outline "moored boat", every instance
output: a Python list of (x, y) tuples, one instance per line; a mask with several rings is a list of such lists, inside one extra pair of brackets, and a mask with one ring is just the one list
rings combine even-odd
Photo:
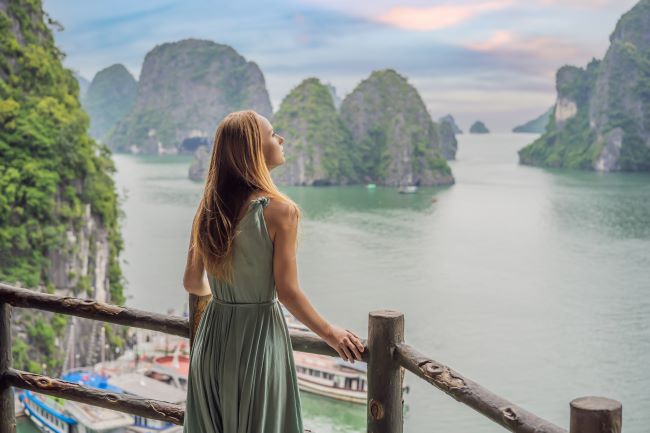
[[(186, 392), (176, 387), (148, 377), (138, 373), (128, 373), (112, 377), (108, 381), (111, 386), (121, 389), (123, 393), (147, 399), (152, 399), (164, 401), (170, 403), (184, 405), (186, 398)], [(140, 433), (169, 432), (176, 431), (177, 427), (175, 424), (165, 421), (149, 419), (141, 416), (135, 415), (133, 425), (127, 429), (131, 432)]]
[(154, 358), (152, 365), (143, 372), (145, 376), (158, 380), (183, 390), (187, 389), (187, 381), (189, 373), (190, 357), (180, 353), (177, 349), (173, 355), (161, 356)]
[[(367, 363), (360, 361), (352, 363), (339, 358), (316, 354), (294, 351), (294, 360), (299, 389), (333, 399), (354, 403), (367, 404)], [(283, 312), (288, 328), (305, 332), (311, 332), (307, 327), (296, 319), (283, 305), (282, 307)], [(404, 391), (408, 393), (408, 387), (404, 387)]]
[(126, 433), (126, 427), (133, 423), (133, 417), (127, 414), (69, 400), (60, 401), (53, 397), (29, 391), (24, 391), (19, 398), (25, 414), (43, 433)]
[(398, 192), (402, 194), (412, 194), (417, 192), (418, 188), (416, 185), (404, 185), (399, 188)]
[(367, 386), (366, 371), (367, 365), (363, 362), (357, 362), (353, 364), (344, 360), (328, 356), (294, 351), (294, 358), (299, 388), (304, 391), (314, 393), (319, 395), (353, 403), (365, 404), (367, 399)]

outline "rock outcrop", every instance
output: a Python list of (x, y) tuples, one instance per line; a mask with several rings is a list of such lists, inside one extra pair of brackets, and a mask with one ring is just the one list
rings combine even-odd
[(417, 90), (395, 71), (389, 69), (374, 72), (357, 86), (342, 102), (340, 112), (341, 119), (351, 135), (352, 143), (350, 153), (355, 165), (356, 181), (396, 186), (409, 184), (426, 185), (450, 184), (454, 182), (450, 169), (442, 155), (444, 145), (439, 126), (433, 122)]
[(231, 47), (206, 40), (188, 39), (177, 42), (158, 45), (146, 55), (140, 76), (138, 93), (135, 104), (129, 115), (117, 124), (107, 143), (116, 151), (139, 152), (152, 154), (179, 153), (180, 143), (189, 138), (211, 138), (219, 121), (229, 112), (250, 108), (270, 118), (272, 110), (263, 74), (255, 63), (247, 61)]
[(308, 78), (302, 82), (285, 97), (273, 119), (274, 129), (285, 138), (284, 146), (286, 158), (285, 164), (273, 171), (273, 177), (276, 183), (288, 185), (321, 185), (340, 184), (350, 182), (354, 176), (351, 157), (349, 136), (337, 113), (330, 87), (324, 85), (316, 78)]
[(463, 131), (460, 128), (457, 124), (454, 117), (450, 114), (446, 114), (448, 115), (441, 117), (438, 121), (439, 125), (440, 124), (446, 123), (450, 125), (454, 134), (462, 134)]
[(96, 140), (104, 140), (107, 134), (111, 132), (115, 125), (130, 112), (134, 104), (137, 93), (138, 85), (136, 80), (122, 64), (115, 64), (98, 72), (91, 82), (85, 95), (82, 99), (82, 105), (90, 117), (90, 133)]
[(519, 152), (520, 162), (524, 164), (604, 171), (650, 171), (650, 0), (642, 0), (622, 16), (610, 38), (611, 45), (602, 61), (592, 60), (585, 69), (567, 65), (558, 71), (556, 79), (557, 99), (547, 130), (540, 138)]
[(469, 130), (470, 135), (471, 134), (488, 134), (490, 131), (482, 121), (475, 121), (471, 126)]
[[(94, 298), (105, 302), (124, 303), (123, 282), (118, 258), (122, 243), (119, 229), (117, 196), (111, 175), (114, 169), (108, 148), (97, 144), (87, 133), (88, 119), (79, 102), (79, 85), (71, 71), (62, 66), (60, 52), (45, 21), (46, 15), (39, 0), (0, 0), (0, 109), (0, 154), (0, 281), (38, 290)], [(56, 342), (62, 340), (67, 322), (66, 316), (29, 310), (25, 315), (17, 311), (14, 317), (14, 367), (40, 373), (44, 363), (50, 374), (55, 375), (60, 370), (64, 347)]]
[(191, 164), (189, 170), (188, 174), (190, 179), (196, 181), (203, 181), (207, 175), (211, 155), (210, 151), (211, 149), (207, 146), (199, 146), (195, 151), (194, 155), (194, 159)]

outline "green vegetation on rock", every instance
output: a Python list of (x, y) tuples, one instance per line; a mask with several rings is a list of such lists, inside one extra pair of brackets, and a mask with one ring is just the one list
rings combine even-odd
[(95, 139), (104, 140), (106, 136), (120, 120), (126, 116), (132, 108), (137, 94), (137, 82), (124, 66), (120, 64), (115, 64), (98, 72), (93, 79), (82, 102), (84, 108), (90, 117), (90, 133)]
[(540, 138), (519, 152), (520, 162), (524, 164), (607, 171), (650, 171), (650, 0), (642, 0), (621, 18), (610, 38), (611, 44), (603, 60), (593, 60), (585, 69), (569, 66), (562, 67), (557, 73), (557, 102), (546, 131)]
[(158, 45), (146, 55), (140, 76), (139, 88), (134, 107), (128, 115), (117, 124), (107, 141), (112, 148), (119, 151), (151, 153), (177, 153), (183, 140), (193, 137), (210, 137), (223, 117), (233, 111), (250, 108), (267, 117), (271, 116), (271, 106), (263, 75), (256, 63), (247, 61), (231, 47), (206, 40), (187, 39), (176, 42)]
[(322, 83), (316, 78), (308, 78), (298, 85), (285, 97), (273, 119), (274, 129), (286, 139), (284, 146), (286, 158), (285, 164), (273, 171), (273, 176), (278, 184), (305, 185), (342, 184), (354, 178), (353, 158), (350, 154), (350, 138), (337, 113), (330, 88)]
[[(0, 267), (0, 281), (53, 292), (55, 286), (51, 276), (56, 273), (52, 261), (53, 254), (65, 255), (71, 246), (66, 241), (69, 236), (79, 232), (92, 218), (99, 223), (107, 238), (109, 255), (107, 264), (111, 301), (118, 303), (124, 302), (123, 283), (118, 258), (122, 245), (119, 229), (117, 197), (111, 175), (114, 170), (109, 149), (98, 144), (87, 135), (88, 119), (78, 100), (79, 86), (71, 71), (62, 66), (63, 55), (56, 47), (49, 28), (45, 24), (45, 17), (40, 0), (0, 0), (0, 124)], [(42, 313), (34, 312), (23, 323), (29, 340), (28, 345), (14, 345), (14, 367), (23, 368), (44, 363), (55, 368), (60, 357), (60, 348), (54, 344), (54, 336), (60, 337), (64, 319), (44, 319)]]
[(349, 152), (355, 169), (355, 180), (395, 186), (410, 184), (428, 185), (453, 183), (451, 171), (442, 155), (443, 141), (438, 125), (433, 122), (417, 90), (407, 82), (405, 78), (392, 69), (373, 72), (370, 77), (362, 81), (344, 100), (341, 105), (340, 116), (352, 139), (352, 145)]

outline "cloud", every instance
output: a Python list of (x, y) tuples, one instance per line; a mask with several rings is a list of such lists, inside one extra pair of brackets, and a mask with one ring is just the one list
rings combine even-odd
[(481, 41), (470, 42), (464, 46), (471, 50), (489, 54), (502, 58), (520, 59), (524, 61), (529, 61), (534, 59), (543, 64), (554, 69), (556, 65), (568, 62), (572, 63), (579, 59), (588, 58), (595, 55), (591, 49), (567, 41), (563, 39), (549, 36), (527, 36), (516, 33), (510, 30), (502, 29), (493, 32), (489, 38)]
[(393, 7), (387, 12), (374, 17), (376, 21), (403, 29), (421, 31), (427, 31), (443, 29), (453, 27), (463, 23), (481, 14), (491, 11), (499, 10), (509, 7), (514, 4), (514, 0), (493, 0), (472, 4), (451, 4), (423, 7)]

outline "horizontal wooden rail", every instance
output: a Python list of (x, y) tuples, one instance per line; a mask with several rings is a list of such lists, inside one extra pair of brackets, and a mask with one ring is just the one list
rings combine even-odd
[[(0, 283), (0, 365), (0, 433), (14, 432), (13, 399), (8, 391), (11, 386), (154, 419), (182, 425), (184, 414), (182, 406), (156, 400), (131, 397), (123, 394), (109, 393), (58, 379), (13, 369), (10, 365), (11, 352), (9, 306), (44, 310), (127, 326), (142, 328), (190, 338), (190, 320), (181, 317), (164, 315), (85, 299), (47, 294)], [(371, 313), (369, 323), (385, 318), (393, 319), (386, 330), (368, 334), (375, 335), (374, 345), (382, 351), (387, 370), (403, 367), (459, 401), (479, 412), (505, 428), (516, 433), (568, 433), (565, 429), (548, 422), (500, 397), (442, 364), (424, 355), (402, 340), (403, 314), (396, 312), (379, 311)], [(571, 433), (621, 433), (621, 407), (618, 401), (594, 397), (573, 400), (572, 407)], [(393, 427), (402, 425), (401, 404), (401, 379), (398, 373), (385, 394), (378, 394), (369, 402), (368, 429), (374, 424), (381, 432), (398, 431)], [(337, 357), (338, 353), (321, 338), (310, 332), (289, 330), (293, 350)], [(386, 380), (386, 370), (368, 369), (368, 384), (371, 389)], [(196, 325), (208, 299), (204, 297), (190, 305)], [(363, 361), (372, 363), (368, 342), (364, 340)], [(379, 355), (375, 353), (375, 368)]]
[(38, 292), (32, 290), (14, 287), (0, 282), (0, 301), (16, 307), (37, 309), (102, 321), (127, 326), (147, 329), (185, 337), (189, 337), (189, 329), (188, 320), (181, 317), (165, 315), (99, 302), (94, 300), (60, 296)]
[[(0, 283), (0, 301), (16, 307), (36, 309), (48, 311), (90, 319), (127, 326), (147, 329), (188, 338), (190, 333), (189, 320), (183, 317), (158, 314), (136, 309), (113, 305), (92, 300), (48, 294)], [(338, 356), (337, 352), (322, 339), (313, 333), (290, 330), (290, 336), (293, 348), (298, 351), (334, 356)], [(368, 358), (368, 350), (362, 353), (365, 362)]]
[(566, 430), (535, 415), (500, 397), (471, 380), (452, 370), (448, 367), (422, 354), (406, 343), (396, 344), (395, 357), (399, 364), (460, 402), (465, 404), (507, 429), (516, 433), (568, 433)]
[(106, 392), (78, 384), (9, 368), (3, 375), (3, 381), (15, 387), (53, 396), (127, 413), (142, 416), (147, 418), (165, 421), (179, 425), (183, 425), (184, 410), (182, 406), (161, 401), (127, 396), (126, 394)]

